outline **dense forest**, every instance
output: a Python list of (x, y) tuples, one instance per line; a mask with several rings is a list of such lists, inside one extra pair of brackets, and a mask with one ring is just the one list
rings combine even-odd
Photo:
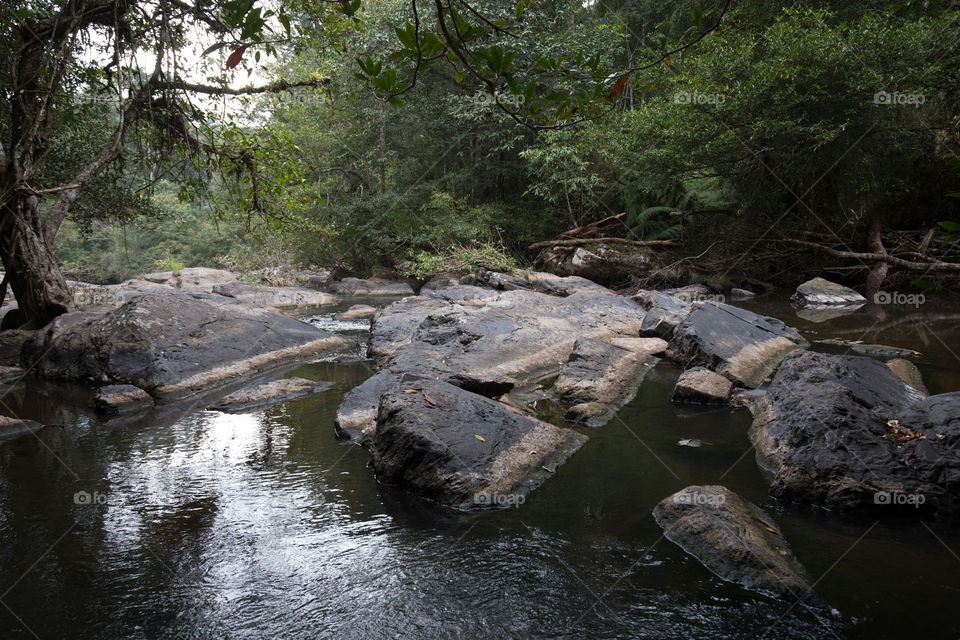
[(615, 216), (621, 250), (655, 252), (658, 265), (684, 265), (707, 272), (741, 272), (772, 280), (827, 266), (854, 285), (896, 276), (922, 287), (949, 285), (959, 272), (949, 250), (960, 221), (960, 56), (957, 2), (811, 0), (773, 3), (705, 0), (496, 1), (477, 5), (457, 1), (293, 2), (263, 5), (252, 0), (123, 2), (76, 0), (58, 15), (58, 3), (18, 0), (0, 8), (0, 45), (8, 64), (0, 70), (4, 265), (20, 304), (42, 320), (63, 311), (62, 279), (114, 283), (144, 271), (221, 265), (245, 272), (319, 266), (359, 275), (381, 266), (415, 277), (477, 265), (531, 265), (546, 239)]

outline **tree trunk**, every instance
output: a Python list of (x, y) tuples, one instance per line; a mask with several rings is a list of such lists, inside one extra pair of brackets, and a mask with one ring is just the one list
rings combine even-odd
[[(870, 300), (880, 291), (889, 269), (889, 264), (878, 260), (870, 270), (867, 276), (866, 283), (866, 290), (867, 296)], [(867, 234), (868, 251), (885, 256), (887, 252), (882, 242), (882, 226), (879, 217), (872, 217), (869, 223)]]
[(0, 205), (0, 255), (10, 287), (17, 301), (19, 310), (17, 324), (30, 328), (40, 328), (56, 317), (68, 311), (72, 303), (70, 292), (65, 279), (54, 257), (52, 249), (43, 236), (43, 226), (36, 196), (15, 192)]

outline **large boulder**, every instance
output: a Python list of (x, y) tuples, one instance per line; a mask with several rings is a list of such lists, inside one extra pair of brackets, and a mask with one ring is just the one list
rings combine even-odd
[(554, 385), (554, 390), (562, 400), (573, 404), (565, 416), (568, 420), (585, 424), (592, 427), (600, 426), (608, 422), (621, 407), (632, 399), (643, 377), (660, 360), (654, 356), (663, 352), (667, 343), (660, 338), (624, 338), (611, 342), (589, 338), (579, 338), (575, 343), (566, 363), (562, 367)]
[(694, 367), (683, 372), (676, 383), (672, 397), (673, 402), (680, 403), (707, 404), (723, 405), (728, 403), (734, 384), (726, 377), (703, 367)]
[(667, 356), (687, 368), (702, 366), (722, 374), (736, 384), (752, 388), (759, 386), (788, 352), (808, 344), (796, 331), (788, 327), (781, 321), (722, 303), (706, 303), (698, 306), (677, 325), (668, 346)]
[(170, 293), (136, 297), (122, 306), (103, 314), (76, 312), (58, 317), (24, 344), (21, 354), (23, 365), (43, 377), (71, 380), (89, 380), (101, 384), (132, 384), (149, 392), (156, 397), (181, 397), (270, 369), (280, 365), (350, 344), (352, 340), (326, 332), (293, 318), (268, 309), (252, 307), (209, 294)]
[(563, 276), (547, 272), (540, 272), (516, 271), (509, 273), (490, 271), (481, 269), (461, 280), (462, 284), (478, 284), (502, 291), (519, 290), (528, 290), (563, 297), (584, 291), (600, 291), (610, 293), (610, 290), (586, 278), (573, 275)]
[(579, 337), (607, 340), (636, 337), (645, 314), (634, 302), (606, 290), (584, 291), (561, 297), (520, 289), (498, 292), (463, 285), (443, 290), (447, 298), (418, 296), (397, 301), (380, 312), (373, 322), (370, 353), (387, 356), (378, 375), (346, 394), (337, 415), (339, 434), (364, 440), (372, 436), (375, 429), (374, 417), (381, 390), (392, 380), (406, 373), (415, 373), (448, 382), (487, 397), (497, 397), (515, 386), (551, 371), (559, 371)]
[(839, 509), (877, 509), (888, 513), (899, 507), (901, 512), (912, 514), (956, 515), (960, 508), (960, 406), (960, 392), (925, 397), (894, 374), (883, 362), (871, 358), (798, 352), (787, 356), (765, 395), (752, 404), (755, 414), (750, 436), (755, 445), (759, 464), (773, 474), (770, 492), (775, 497)]
[(598, 242), (589, 242), (581, 246), (566, 246), (561, 243), (543, 249), (536, 258), (536, 264), (542, 269), (565, 276), (577, 276), (604, 282), (624, 281), (632, 276), (646, 276), (656, 269), (659, 263), (654, 254), (634, 246), (610, 243)]
[(791, 551), (779, 528), (768, 513), (723, 486), (690, 486), (666, 498), (655, 507), (653, 515), (664, 531), (664, 535), (722, 579), (773, 597), (802, 601), (814, 598), (812, 578)]
[(521, 503), (528, 492), (550, 474), (587, 440), (585, 436), (511, 411), (502, 404), (443, 382), (407, 379), (384, 390), (380, 398), (376, 432), (371, 445), (371, 463), (378, 480), (452, 507), (467, 508)]
[(810, 307), (853, 306), (858, 307), (863, 305), (867, 302), (866, 298), (853, 289), (834, 283), (823, 278), (817, 277), (799, 285), (790, 300), (799, 307)]
[(651, 290), (641, 290), (631, 298), (647, 312), (641, 325), (640, 334), (644, 336), (657, 336), (669, 340), (672, 336), (674, 330), (693, 310), (693, 306), (689, 303), (668, 293)]

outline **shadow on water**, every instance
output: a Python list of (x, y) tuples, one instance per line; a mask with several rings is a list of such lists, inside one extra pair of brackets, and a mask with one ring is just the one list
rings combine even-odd
[[(664, 362), (648, 375), (636, 396), (608, 426), (589, 431), (590, 441), (518, 508), (471, 513), (451, 511), (375, 482), (364, 449), (336, 440), (332, 423), (341, 395), (372, 373), (372, 363), (343, 357), (275, 373), (336, 382), (330, 391), (236, 416), (174, 404), (139, 417), (103, 421), (87, 410), (90, 390), (29, 380), (1, 398), (18, 415), (60, 425), (0, 445), (0, 637), (115, 637), (454, 638), (507, 637), (562, 638), (956, 638), (960, 632), (954, 604), (960, 592), (960, 536), (955, 525), (904, 520), (878, 522), (770, 500), (745, 434), (751, 420), (747, 411), (698, 411), (674, 407), (668, 400), (679, 369)], [(657, 502), (688, 484), (721, 483), (770, 510), (837, 615), (772, 600), (723, 582), (663, 537), (650, 512)], [(760, 300), (751, 306), (823, 335), (910, 347), (925, 353), (918, 363), (933, 391), (958, 390), (957, 325), (924, 307), (921, 321), (871, 329), (874, 316), (838, 318), (821, 324), (803, 321), (778, 300)], [(677, 446), (683, 438), (707, 442), (699, 448)], [(314, 316), (331, 323), (333, 309), (319, 309)]]

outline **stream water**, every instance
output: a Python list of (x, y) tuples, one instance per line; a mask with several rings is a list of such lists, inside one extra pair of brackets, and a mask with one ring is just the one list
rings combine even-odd
[[(745, 435), (751, 419), (748, 411), (693, 411), (674, 407), (668, 398), (679, 370), (665, 361), (647, 376), (635, 399), (608, 425), (588, 432), (591, 440), (518, 508), (466, 514), (447, 510), (376, 484), (363, 449), (335, 439), (333, 421), (340, 396), (372, 373), (372, 362), (344, 358), (299, 366), (292, 375), (336, 382), (330, 391), (243, 415), (177, 410), (138, 420), (100, 421), (85, 408), (92, 393), (84, 388), (32, 382), (0, 389), (2, 412), (62, 425), (0, 444), (0, 638), (658, 638), (959, 638), (960, 630), (960, 528), (956, 524), (856, 517), (771, 501)], [(662, 498), (689, 484), (723, 484), (770, 511), (834, 612), (817, 611), (776, 601), (723, 582), (662, 536), (650, 512)], [(925, 354), (917, 361), (932, 393), (960, 390), (960, 324), (948, 304), (932, 300), (920, 307), (881, 307), (819, 324), (798, 318), (784, 300), (760, 299), (743, 306), (779, 317), (816, 337), (840, 337), (915, 349)], [(337, 325), (323, 308), (315, 322), (363, 335), (364, 321)], [(699, 438), (711, 444), (696, 449), (676, 446), (681, 438)]]

